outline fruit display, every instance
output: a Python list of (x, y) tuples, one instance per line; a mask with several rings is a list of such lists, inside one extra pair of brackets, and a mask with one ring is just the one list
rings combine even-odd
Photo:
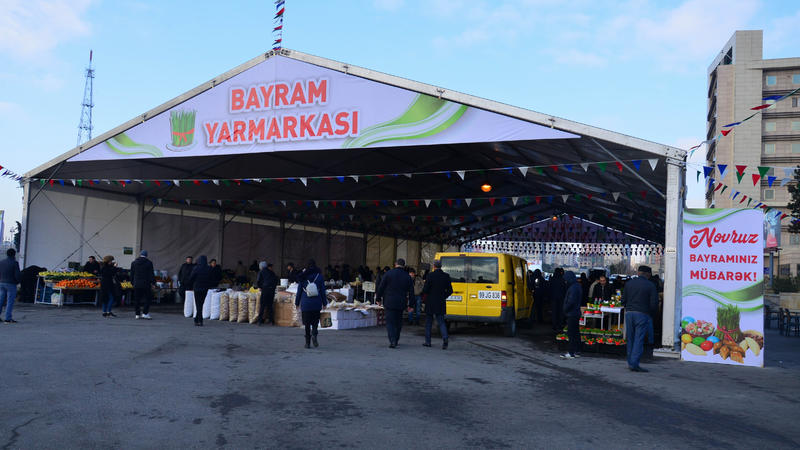
[(39, 276), (43, 278), (47, 281), (56, 282), (64, 280), (72, 280), (82, 278), (92, 278), (96, 276), (92, 274), (87, 272), (62, 272), (47, 271), (43, 272), (39, 272)]
[(99, 283), (96, 279), (88, 278), (81, 278), (77, 279), (66, 279), (55, 283), (54, 287), (61, 289), (95, 289), (99, 288)]

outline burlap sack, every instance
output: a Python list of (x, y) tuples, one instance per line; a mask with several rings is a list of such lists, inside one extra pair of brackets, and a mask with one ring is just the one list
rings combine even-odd
[(219, 305), (219, 320), (224, 320), (225, 321), (229, 320), (229, 293), (225, 292), (221, 294)]
[(260, 309), (260, 292), (248, 292), (249, 301), (248, 299), (249, 317), (249, 324), (255, 324), (258, 320), (258, 316)]
[(238, 309), (237, 323), (249, 323), (249, 316), (248, 312), (249, 308), (249, 298), (248, 294), (244, 292), (240, 292), (237, 297)]
[(236, 322), (238, 318), (238, 294), (234, 292), (229, 295), (229, 322)]

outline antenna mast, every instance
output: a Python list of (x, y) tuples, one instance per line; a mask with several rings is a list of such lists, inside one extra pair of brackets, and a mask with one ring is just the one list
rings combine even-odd
[(93, 102), (93, 88), (94, 70), (92, 67), (92, 57), (93, 53), (90, 49), (89, 61), (89, 65), (86, 69), (85, 76), (85, 82), (84, 95), (82, 104), (77, 143), (78, 146), (92, 139), (92, 109), (94, 105)]

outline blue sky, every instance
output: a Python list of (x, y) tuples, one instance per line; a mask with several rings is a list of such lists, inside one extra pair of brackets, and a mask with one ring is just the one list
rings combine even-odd
[[(287, 0), (284, 37), (285, 47), (440, 86), (666, 144), (687, 148), (702, 140), (705, 133), (706, 68), (736, 29), (763, 29), (766, 58), (800, 56), (800, 5), (795, 1), (720, 0), (658, 1), (454, 0), (369, 0), (355, 1)], [(3, 138), (0, 164), (21, 174), (75, 147), (89, 48), (94, 50), (95, 74), (94, 135), (98, 135), (271, 48), (273, 1), (184, 1), (0, 0), (0, 134)], [(6, 209), (6, 231), (21, 217), (21, 190), (10, 180), (0, 178), (0, 209)]]

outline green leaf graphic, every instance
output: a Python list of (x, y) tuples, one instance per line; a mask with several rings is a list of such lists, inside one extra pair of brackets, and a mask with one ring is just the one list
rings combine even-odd
[[(712, 289), (705, 286), (695, 284), (684, 287), (682, 293), (682, 297), (695, 296), (703, 296), (712, 300), (721, 305), (735, 304), (739, 307), (741, 311), (756, 311), (763, 308), (763, 281), (759, 281), (751, 285), (735, 291), (723, 292)], [(758, 305), (753, 305), (754, 302), (758, 302)]]
[(155, 157), (159, 157), (163, 156), (161, 150), (154, 146), (147, 144), (141, 144), (134, 141), (124, 133), (121, 133), (105, 141), (106, 145), (118, 154), (126, 155), (147, 154)]
[(698, 216), (711, 216), (723, 212), (718, 210), (708, 209), (706, 210), (693, 210), (689, 213), (687, 212), (684, 217), (684, 223), (695, 225), (705, 225), (716, 222), (725, 218), (743, 211), (750, 211), (750, 209), (738, 209), (730, 211), (722, 215), (703, 220)]
[(426, 95), (419, 94), (405, 112), (395, 119), (364, 129), (359, 137), (347, 138), (342, 148), (362, 148), (382, 142), (392, 140), (398, 140), (417, 139), (437, 134), (448, 128), (460, 118), (467, 109), (467, 106), (458, 104)]

